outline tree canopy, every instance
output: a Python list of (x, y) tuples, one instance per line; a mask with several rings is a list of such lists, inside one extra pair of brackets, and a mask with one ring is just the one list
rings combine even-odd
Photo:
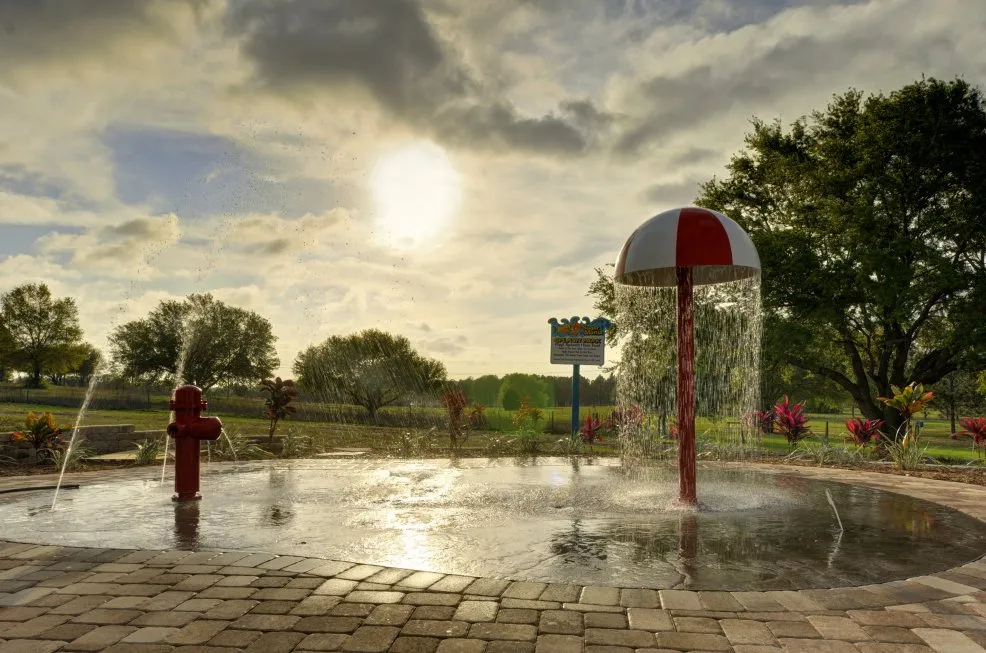
[(963, 81), (926, 79), (886, 95), (865, 96), (856, 90), (835, 97), (828, 107), (784, 129), (780, 123), (754, 122), (744, 150), (731, 159), (728, 176), (705, 183), (697, 204), (726, 213), (746, 229), (757, 246), (762, 261), (766, 355), (827, 378), (849, 393), (866, 417), (886, 419), (888, 432), (896, 428), (898, 416), (875, 399), (911, 382), (932, 385), (957, 369), (978, 370), (986, 361), (986, 323), (982, 318), (986, 297), (986, 105), (981, 91)]
[(245, 384), (253, 385), (269, 377), (279, 364), (274, 345), (276, 341), (270, 322), (257, 313), (225, 304), (208, 294), (191, 294), (183, 301), (164, 300), (144, 318), (126, 323), (115, 329), (109, 336), (112, 358), (124, 377), (137, 382), (194, 383), (206, 391), (218, 385)]
[[(0, 322), (0, 382), (6, 381), (11, 371), (15, 368), (17, 355), (17, 343), (7, 326), (1, 319)], [(3, 313), (0, 313), (1, 318)]]
[(377, 329), (368, 329), (346, 336), (332, 336), (320, 344), (310, 346), (298, 354), (293, 366), (293, 372), (303, 388), (327, 401), (340, 399), (365, 408), (374, 420), (380, 408), (422, 393), (434, 393), (440, 390), (446, 380), (446, 370), (441, 362), (423, 356), (415, 351), (407, 337), (387, 333)]
[(24, 284), (0, 296), (0, 322), (4, 327), (0, 340), (0, 368), (8, 364), (13, 368), (26, 370), (29, 374), (29, 384), (35, 387), (41, 387), (43, 375), (71, 364), (69, 360), (81, 345), (82, 330), (79, 324), (77, 307), (73, 298), (54, 299), (47, 284)]
[(516, 394), (517, 403), (526, 398), (531, 405), (542, 408), (553, 404), (553, 386), (549, 389), (546, 383), (535, 375), (519, 373), (512, 373), (504, 376), (498, 392), (499, 403), (506, 409), (517, 409), (511, 407), (514, 403), (512, 394), (509, 401), (506, 399), (511, 390)]

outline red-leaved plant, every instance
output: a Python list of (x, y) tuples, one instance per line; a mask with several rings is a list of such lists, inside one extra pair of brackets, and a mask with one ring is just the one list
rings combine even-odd
[(640, 427), (642, 424), (644, 416), (643, 410), (638, 406), (634, 405), (617, 405), (603, 424), (605, 428), (618, 432), (625, 430), (634, 430)]
[(441, 402), (447, 413), (450, 447), (453, 451), (457, 451), (464, 442), (468, 434), (463, 427), (463, 413), (468, 403), (468, 399), (462, 390), (452, 390), (445, 393), (441, 396)]
[(782, 402), (774, 406), (775, 423), (778, 431), (785, 436), (789, 444), (793, 447), (802, 439), (810, 436), (811, 432), (807, 422), (807, 418), (804, 412), (804, 402), (794, 405), (790, 404), (789, 398), (785, 396)]
[(773, 433), (776, 417), (773, 410), (767, 411), (758, 410), (756, 413), (756, 419), (760, 430), (764, 433)]
[(955, 439), (962, 437), (968, 437), (972, 439), (976, 449), (981, 449), (986, 443), (986, 418), (981, 417), (960, 418), (959, 422), (963, 430), (953, 434), (951, 437)]
[(590, 414), (586, 418), (585, 422), (582, 427), (580, 435), (583, 442), (590, 445), (597, 443), (601, 440), (603, 423), (598, 416), (594, 416)]
[(467, 414), (467, 417), (470, 427), (474, 429), (482, 429), (485, 425), (485, 415), (484, 417), (485, 407), (483, 404), (477, 402), (471, 405)]
[(862, 446), (878, 443), (881, 436), (880, 428), (884, 425), (884, 420), (878, 420), (862, 419), (858, 417), (846, 420), (845, 424), (849, 434), (847, 441), (851, 441), (858, 445)]

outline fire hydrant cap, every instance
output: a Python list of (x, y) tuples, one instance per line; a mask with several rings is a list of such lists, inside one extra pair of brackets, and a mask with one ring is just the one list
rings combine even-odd
[(202, 398), (202, 393), (201, 389), (194, 385), (188, 384), (176, 388), (172, 399), (169, 403), (172, 410), (204, 409), (207, 405)]

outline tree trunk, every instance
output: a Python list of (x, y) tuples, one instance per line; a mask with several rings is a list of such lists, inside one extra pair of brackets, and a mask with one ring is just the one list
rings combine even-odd
[(898, 441), (904, 437), (905, 433), (901, 432), (901, 427), (905, 421), (902, 415), (895, 409), (889, 406), (885, 406), (881, 418), (885, 421), (882, 430), (886, 437), (893, 441)]
[(39, 388), (41, 387), (42, 372), (40, 362), (41, 361), (35, 360), (33, 364), (32, 383), (32, 387)]

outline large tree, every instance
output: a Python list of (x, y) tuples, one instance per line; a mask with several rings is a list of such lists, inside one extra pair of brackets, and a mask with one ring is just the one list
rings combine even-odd
[[(10, 372), (14, 369), (18, 352), (17, 345), (10, 331), (2, 320), (0, 320), (0, 382), (6, 381)], [(1, 318), (3, 313), (0, 313)]]
[(438, 392), (446, 381), (446, 371), (442, 362), (424, 357), (415, 351), (407, 337), (390, 334), (376, 329), (367, 329), (348, 336), (334, 336), (299, 353), (292, 368), (301, 386), (306, 390), (328, 401), (341, 399), (366, 409), (372, 419), (376, 420), (379, 409), (418, 394)]
[(933, 384), (956, 370), (981, 369), (986, 355), (986, 180), (986, 103), (980, 90), (963, 81), (926, 79), (886, 95), (865, 96), (855, 90), (836, 97), (828, 107), (784, 129), (780, 123), (754, 122), (744, 150), (732, 158), (727, 177), (704, 184), (698, 204), (729, 214), (750, 233), (761, 256), (766, 320), (765, 351), (782, 357), (784, 362), (827, 378), (848, 392), (866, 417), (886, 419), (888, 434), (896, 430), (900, 417), (876, 399), (909, 382)]
[(208, 294), (191, 294), (183, 301), (164, 300), (144, 318), (126, 323), (115, 329), (109, 337), (113, 361), (127, 380), (149, 383), (194, 383), (206, 391), (218, 385), (255, 384), (271, 376), (279, 362), (274, 345), (276, 341), (270, 322), (257, 313), (225, 304)]
[(0, 319), (7, 332), (6, 337), (12, 340), (14, 365), (29, 372), (29, 384), (35, 387), (41, 387), (43, 375), (53, 368), (62, 365), (67, 354), (74, 347), (81, 344), (82, 330), (79, 325), (77, 306), (72, 298), (53, 298), (47, 284), (27, 284), (17, 287), (0, 297)]

